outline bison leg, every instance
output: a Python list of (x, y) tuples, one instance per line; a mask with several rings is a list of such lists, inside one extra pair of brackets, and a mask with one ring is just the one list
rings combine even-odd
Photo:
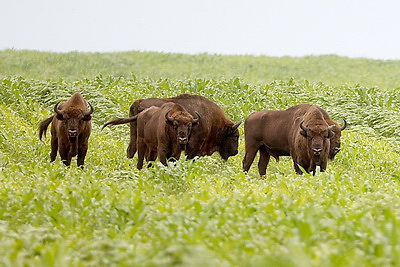
[(127, 148), (127, 157), (129, 158), (133, 158), (137, 150), (137, 122), (135, 121), (130, 123), (130, 140), (129, 144)]
[(199, 155), (201, 154), (199, 149), (194, 149), (188, 146), (187, 147), (185, 151), (186, 157), (189, 160), (193, 159), (197, 156), (201, 156)]
[(82, 167), (84, 163), (85, 158), (87, 153), (88, 147), (87, 143), (86, 145), (82, 145), (78, 148), (77, 165), (78, 167)]
[(299, 167), (297, 163), (294, 163), (295, 172), (300, 175), (304, 174), (303, 173), (301, 169)]
[(246, 173), (249, 170), (253, 162), (259, 147), (254, 146), (252, 145), (246, 144), (245, 153), (245, 155), (242, 163), (243, 167), (243, 169)]
[(66, 145), (61, 143), (60, 145), (59, 143), (59, 151), (62, 162), (67, 166), (70, 166), (71, 161), (71, 157), (69, 151), (69, 145)]
[(313, 163), (303, 160), (301, 160), (300, 163), (296, 163), (294, 160), (294, 166), (296, 173), (302, 175), (303, 173), (299, 166), (300, 166), (308, 173), (312, 172), (310, 171), (315, 171), (315, 164), (313, 169), (312, 167)]
[(146, 159), (148, 163), (148, 167), (152, 167), (154, 161), (156, 160), (157, 156), (157, 151), (152, 150), (149, 148), (148, 147), (148, 152), (145, 154), (147, 154)]
[(165, 166), (167, 165), (167, 152), (163, 149), (158, 148), (157, 155), (161, 163)]
[[(205, 155), (202, 151), (202, 149), (205, 143), (206, 143), (206, 139), (204, 138), (198, 140), (198, 137), (196, 136), (202, 136), (203, 134), (202, 132), (196, 132), (195, 135), (193, 134), (189, 142), (186, 146), (185, 152), (186, 158), (186, 159), (190, 160), (195, 158), (197, 156), (203, 156)], [(207, 134), (205, 133), (204, 133), (205, 136)], [(212, 154), (208, 154), (206, 155), (211, 155)]]
[(259, 150), (260, 151), (260, 155), (258, 165), (259, 172), (260, 176), (262, 176), (266, 175), (266, 170), (270, 159), (270, 155), (267, 151), (265, 147), (266, 146), (261, 146)]
[(149, 161), (155, 161), (157, 157), (157, 151), (150, 150), (148, 147), (148, 150), (146, 160)]
[[(129, 144), (127, 148), (127, 157), (129, 158), (133, 158), (137, 150), (137, 121), (132, 121), (134, 122), (130, 122), (130, 140)], [(134, 116), (141, 112), (143, 109), (138, 108), (139, 104), (135, 101), (130, 108), (129, 116)]]
[(182, 151), (179, 146), (174, 146), (173, 149), (172, 153), (169, 154), (171, 155), (167, 155), (168, 160), (170, 161), (174, 161), (179, 160), (181, 155)]
[(327, 162), (323, 162), (320, 166), (320, 171), (323, 172), (326, 170), (327, 166)]
[(139, 169), (139, 170), (143, 168), (143, 163), (145, 155), (147, 158), (147, 146), (143, 141), (139, 141), (138, 144), (138, 156), (137, 169)]
[[(298, 163), (296, 161), (294, 157), (292, 156), (293, 161), (294, 165), (295, 172), (300, 175), (304, 174), (303, 173), (303, 172), (300, 168)], [(307, 170), (306, 168), (305, 170)]]
[(314, 176), (316, 172), (316, 165), (314, 161), (312, 160), (308, 169), (307, 168), (308, 173), (311, 173), (311, 171)]
[(187, 153), (187, 155), (185, 151), (186, 157), (189, 161), (190, 160), (195, 158), (196, 157), (196, 153)]
[(58, 147), (58, 138), (53, 135), (52, 134), (51, 141), (51, 147), (50, 162), (56, 161), (55, 160), (57, 155)]

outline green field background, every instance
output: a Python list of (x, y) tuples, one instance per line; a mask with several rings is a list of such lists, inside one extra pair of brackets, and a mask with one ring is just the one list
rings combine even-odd
[[(271, 57), (167, 54), (148, 52), (101, 53), (54, 53), (31, 51), (3, 50), (0, 56), (0, 266), (400, 266), (400, 192), (399, 188), (400, 118), (400, 62), (341, 57), (332, 55), (295, 58), (288, 57), (276, 58)], [(321, 106), (340, 124), (345, 118), (349, 125), (342, 135), (342, 151), (329, 164), (326, 172), (313, 175), (296, 175), (289, 157), (283, 158), (278, 162), (271, 160), (266, 177), (259, 177), (255, 162), (247, 175), (242, 172), (241, 165), (244, 154), (243, 125), (240, 129), (239, 154), (225, 162), (216, 154), (190, 161), (182, 159), (166, 167), (158, 163), (152, 168), (136, 169), (136, 158), (126, 159), (129, 127), (125, 125), (100, 130), (104, 123), (117, 116), (127, 116), (130, 105), (138, 98), (175, 96), (181, 93), (201, 94), (217, 103), (232, 121), (243, 120), (253, 112), (265, 109), (285, 109), (298, 103), (311, 103)], [(73, 92), (81, 92), (94, 107), (93, 128), (84, 170), (77, 168), (75, 159), (68, 169), (58, 159), (49, 164), (50, 136), (41, 141), (38, 137), (38, 123), (50, 116), (55, 103), (66, 100)]]

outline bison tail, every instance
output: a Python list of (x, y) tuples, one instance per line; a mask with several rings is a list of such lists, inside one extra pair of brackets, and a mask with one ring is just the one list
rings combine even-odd
[(102, 126), (102, 129), (110, 125), (116, 125), (123, 124), (131, 122), (136, 121), (138, 116), (137, 115), (126, 118), (116, 118), (106, 123)]
[(54, 116), (54, 115), (42, 121), (39, 125), (39, 136), (40, 140), (42, 140), (42, 136), (46, 137), (46, 132), (49, 125), (52, 121)]

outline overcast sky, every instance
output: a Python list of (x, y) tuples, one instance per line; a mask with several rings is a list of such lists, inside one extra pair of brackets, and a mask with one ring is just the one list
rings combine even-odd
[(0, 0), (0, 50), (11, 48), (61, 52), (76, 51), (105, 52), (138, 50), (144, 51), (174, 52), (195, 54), (199, 53), (222, 54), (243, 54), (277, 56), (297, 56), (331, 54), (354, 57), (364, 57), (382, 59), (400, 59), (400, 0), (329, 0), (190, 0), (17, 0)]

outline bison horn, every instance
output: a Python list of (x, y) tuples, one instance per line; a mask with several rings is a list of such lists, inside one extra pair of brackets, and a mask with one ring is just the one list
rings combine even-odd
[(90, 110), (84, 113), (86, 114), (83, 115), (87, 116), (90, 115), (94, 112), (94, 108), (93, 107), (90, 103), (89, 101), (88, 104), (90, 108)]
[(92, 105), (88, 102), (89, 107), (90, 105), (90, 109), (91, 110), (84, 112), (83, 121), (88, 121), (92, 119), (92, 118), (91, 114), (93, 113), (94, 109)]
[(307, 131), (308, 130), (306, 126), (303, 125), (304, 119), (300, 124), (300, 128), (305, 131)]
[(341, 128), (341, 130), (343, 130), (347, 127), (347, 123), (345, 119), (344, 120), (343, 118), (344, 124)]
[(170, 117), (169, 114), (171, 110), (169, 110), (165, 115), (165, 117), (168, 121), (173, 122), (174, 121), (173, 117)]
[(197, 116), (198, 117), (193, 119), (193, 123), (195, 123), (199, 122), (201, 116), (200, 115), (196, 110), (195, 112)]
[(54, 112), (59, 115), (63, 115), (62, 114), (58, 108), (58, 106), (60, 102), (57, 102), (55, 106), (54, 107)]
[(240, 121), (232, 126), (232, 129), (235, 130), (239, 127), (242, 122), (242, 120), (240, 120)]

